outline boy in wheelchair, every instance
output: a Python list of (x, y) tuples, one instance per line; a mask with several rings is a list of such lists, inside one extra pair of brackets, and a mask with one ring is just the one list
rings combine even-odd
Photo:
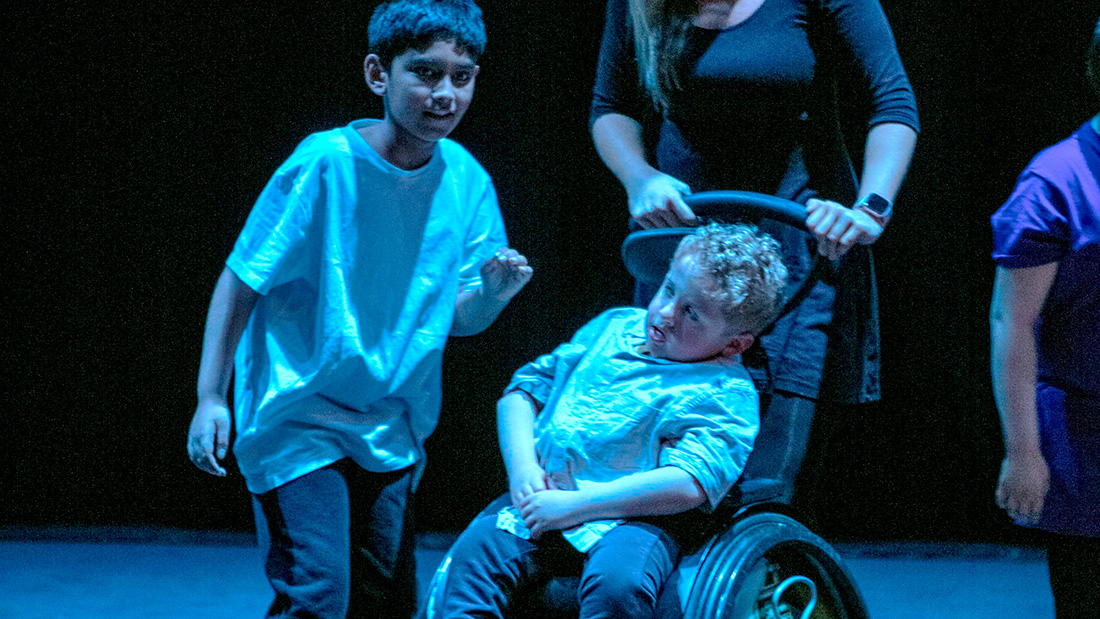
[(787, 275), (776, 241), (751, 226), (712, 224), (685, 237), (678, 246), (662, 286), (646, 310), (628, 307), (609, 310), (582, 328), (571, 341), (517, 370), (498, 405), (498, 433), (511, 491), (474, 520), (454, 545), (441, 609), (443, 618), (501, 616), (517, 589), (546, 578), (566, 564), (579, 572), (581, 617), (645, 617), (653, 614), (660, 589), (677, 565), (680, 551), (676, 541), (652, 517), (715, 507), (740, 476), (759, 427), (759, 397), (739, 356), (775, 317)]

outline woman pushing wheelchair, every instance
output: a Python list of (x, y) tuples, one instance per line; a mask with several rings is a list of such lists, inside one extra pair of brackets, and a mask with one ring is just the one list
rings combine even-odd
[[(788, 242), (806, 234), (789, 226), (762, 226), (782, 244), (792, 279), (815, 278), (808, 291), (762, 338), (776, 398), (794, 398), (792, 405), (811, 413), (818, 397), (850, 402), (875, 401), (879, 396), (879, 348), (875, 283), (868, 246), (879, 238), (892, 213), (892, 203), (911, 160), (919, 127), (914, 95), (896, 49), (891, 29), (877, 0), (609, 0), (590, 118), (593, 140), (602, 159), (625, 188), (634, 225), (646, 228), (695, 225), (695, 216), (681, 198), (686, 193), (719, 189), (754, 191), (804, 203), (821, 260), (810, 274), (812, 248), (808, 242)], [(870, 111), (862, 174), (858, 184), (841, 135), (836, 88), (865, 100)], [(639, 285), (637, 305), (652, 293)]]

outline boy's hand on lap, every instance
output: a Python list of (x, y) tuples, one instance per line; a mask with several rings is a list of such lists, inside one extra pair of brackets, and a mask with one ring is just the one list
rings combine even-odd
[(517, 509), (521, 509), (521, 503), (527, 497), (535, 493), (549, 489), (547, 474), (541, 467), (534, 465), (515, 473), (509, 477), (510, 493), (513, 504)]
[(571, 528), (585, 522), (577, 516), (584, 502), (581, 492), (548, 489), (544, 491), (531, 494), (520, 501), (519, 511), (531, 533), (531, 538), (536, 539), (548, 531)]
[(485, 261), (481, 268), (482, 285), (485, 293), (491, 297), (503, 301), (508, 301), (523, 288), (532, 277), (533, 270), (528, 264), (526, 257), (515, 250), (507, 247), (501, 247), (496, 254)]

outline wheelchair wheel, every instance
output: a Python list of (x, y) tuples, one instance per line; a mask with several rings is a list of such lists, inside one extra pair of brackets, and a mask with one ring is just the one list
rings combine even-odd
[(781, 514), (764, 512), (750, 515), (740, 520), (718, 538), (706, 554), (685, 605), (684, 617), (690, 619), (868, 619), (868, 613), (856, 586), (838, 554), (821, 538), (793, 519)]
[(437, 619), (441, 614), (442, 602), (452, 556), (449, 549), (427, 585), (422, 602), (415, 619)]

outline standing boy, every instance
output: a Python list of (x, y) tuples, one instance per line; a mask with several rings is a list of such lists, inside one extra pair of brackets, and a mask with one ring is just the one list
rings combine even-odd
[(448, 335), (471, 335), (485, 329), (532, 275), (524, 257), (508, 248), (492, 182), (471, 154), (446, 138), (470, 106), (485, 36), (480, 9), (470, 0), (397, 0), (378, 7), (369, 26), (370, 52), (364, 63), (367, 84), (384, 102), (383, 120), (362, 120), (308, 137), (278, 170), (257, 201), (216, 286), (208, 316), (198, 383), (198, 402), (187, 446), (192, 461), (201, 469), (221, 477), (229, 438), (227, 395), (235, 354), (235, 456), (251, 492), (266, 572), (275, 594), (268, 617), (408, 617), (416, 610), (412, 528), (405, 516), (424, 458), (424, 441), (437, 424), (441, 397), (441, 354)]
[(774, 239), (747, 226), (711, 224), (681, 241), (664, 282), (647, 308), (613, 308), (586, 325), (568, 343), (517, 370), (498, 405), (499, 438), (511, 490), (503, 510), (485, 510), (460, 537), (453, 549), (441, 610), (443, 618), (500, 617), (518, 588), (547, 577), (547, 566), (583, 561), (579, 598), (582, 617), (652, 617), (659, 592), (679, 560), (679, 546), (654, 520), (642, 518), (717, 506), (742, 472), (759, 427), (758, 395), (739, 356), (776, 316), (787, 274)]

